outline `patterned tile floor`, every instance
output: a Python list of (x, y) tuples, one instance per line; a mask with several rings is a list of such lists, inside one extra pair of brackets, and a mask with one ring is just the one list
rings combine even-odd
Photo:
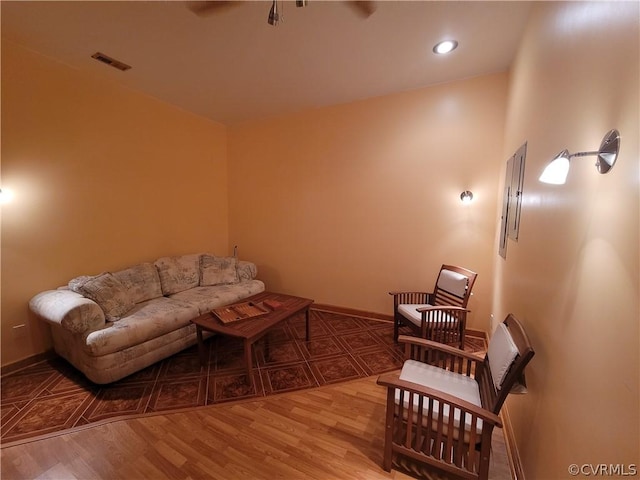
[[(275, 327), (253, 348), (253, 382), (247, 382), (243, 360), (242, 341), (217, 335), (206, 341), (208, 360), (206, 367), (200, 365), (196, 346), (192, 347), (115, 383), (107, 385), (95, 385), (63, 360), (58, 358), (38, 364), (1, 378), (1, 445), (5, 446), (113, 419), (191, 408), (315, 387), (379, 374), (401, 368), (403, 350), (392, 341), (393, 326), (390, 322), (326, 312), (311, 310), (311, 341), (305, 341), (305, 323), (303, 315), (296, 316)], [(481, 351), (485, 349), (484, 340), (470, 337), (465, 347), (468, 351)]]

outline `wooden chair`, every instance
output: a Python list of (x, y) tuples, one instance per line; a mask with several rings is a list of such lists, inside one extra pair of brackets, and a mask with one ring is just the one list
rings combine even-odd
[(393, 373), (380, 376), (377, 383), (387, 387), (386, 421), (383, 468), (390, 471), (394, 457), (401, 455), (465, 479), (488, 479), (491, 439), (494, 426), (502, 427), (498, 414), (510, 390), (518, 391), (525, 367), (535, 354), (530, 342), (520, 323), (511, 313), (496, 329), (490, 341), (488, 351), (484, 358), (446, 345), (411, 336), (401, 336), (399, 340), (405, 344), (405, 361), (401, 373)]
[(389, 292), (394, 298), (394, 342), (398, 341), (399, 329), (402, 324), (413, 328), (414, 334), (423, 338), (463, 348), (466, 324), (467, 306), (477, 274), (470, 270), (461, 267), (449, 265), (442, 265), (433, 292)]

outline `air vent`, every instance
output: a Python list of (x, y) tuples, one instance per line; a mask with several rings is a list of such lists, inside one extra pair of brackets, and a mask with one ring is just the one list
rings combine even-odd
[(96, 53), (92, 55), (92, 58), (118, 69), (122, 71), (125, 71), (131, 68), (131, 66), (119, 61), (112, 58), (100, 52), (96, 52)]

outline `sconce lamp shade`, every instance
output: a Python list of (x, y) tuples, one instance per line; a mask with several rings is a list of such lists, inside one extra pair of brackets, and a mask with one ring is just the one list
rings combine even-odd
[(472, 202), (473, 198), (473, 194), (472, 192), (467, 190), (468, 191), (465, 191), (460, 194), (460, 198), (463, 204), (468, 204)]
[(610, 171), (617, 159), (620, 146), (620, 135), (618, 131), (614, 129), (606, 133), (602, 141), (598, 151), (579, 152), (571, 154), (566, 150), (557, 155), (554, 159), (544, 170), (539, 178), (540, 182), (552, 184), (564, 184), (568, 175), (569, 167), (569, 162), (572, 157), (597, 156), (597, 160), (595, 165), (599, 173), (604, 174)]
[(567, 150), (564, 150), (558, 154), (551, 163), (549, 163), (540, 176), (539, 181), (550, 184), (560, 185), (565, 183), (569, 170), (569, 159), (570, 155)]
[(0, 189), (0, 205), (6, 204), (11, 202), (13, 198), (13, 193), (11, 190), (4, 188), (6, 189)]

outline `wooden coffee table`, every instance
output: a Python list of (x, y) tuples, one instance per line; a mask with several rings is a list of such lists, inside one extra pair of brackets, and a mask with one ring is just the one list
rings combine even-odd
[(213, 312), (208, 312), (190, 321), (196, 325), (199, 354), (201, 365), (206, 365), (206, 356), (202, 332), (208, 331), (243, 339), (244, 345), (244, 354), (248, 381), (252, 382), (251, 370), (252, 364), (252, 345), (266, 334), (270, 328), (299, 313), (304, 312), (306, 324), (306, 340), (309, 341), (309, 309), (314, 300), (271, 292), (264, 292), (247, 298), (238, 303), (252, 302), (261, 306), (265, 300), (277, 301), (281, 306), (272, 310), (267, 308), (268, 313), (254, 318), (249, 318), (223, 323)]

